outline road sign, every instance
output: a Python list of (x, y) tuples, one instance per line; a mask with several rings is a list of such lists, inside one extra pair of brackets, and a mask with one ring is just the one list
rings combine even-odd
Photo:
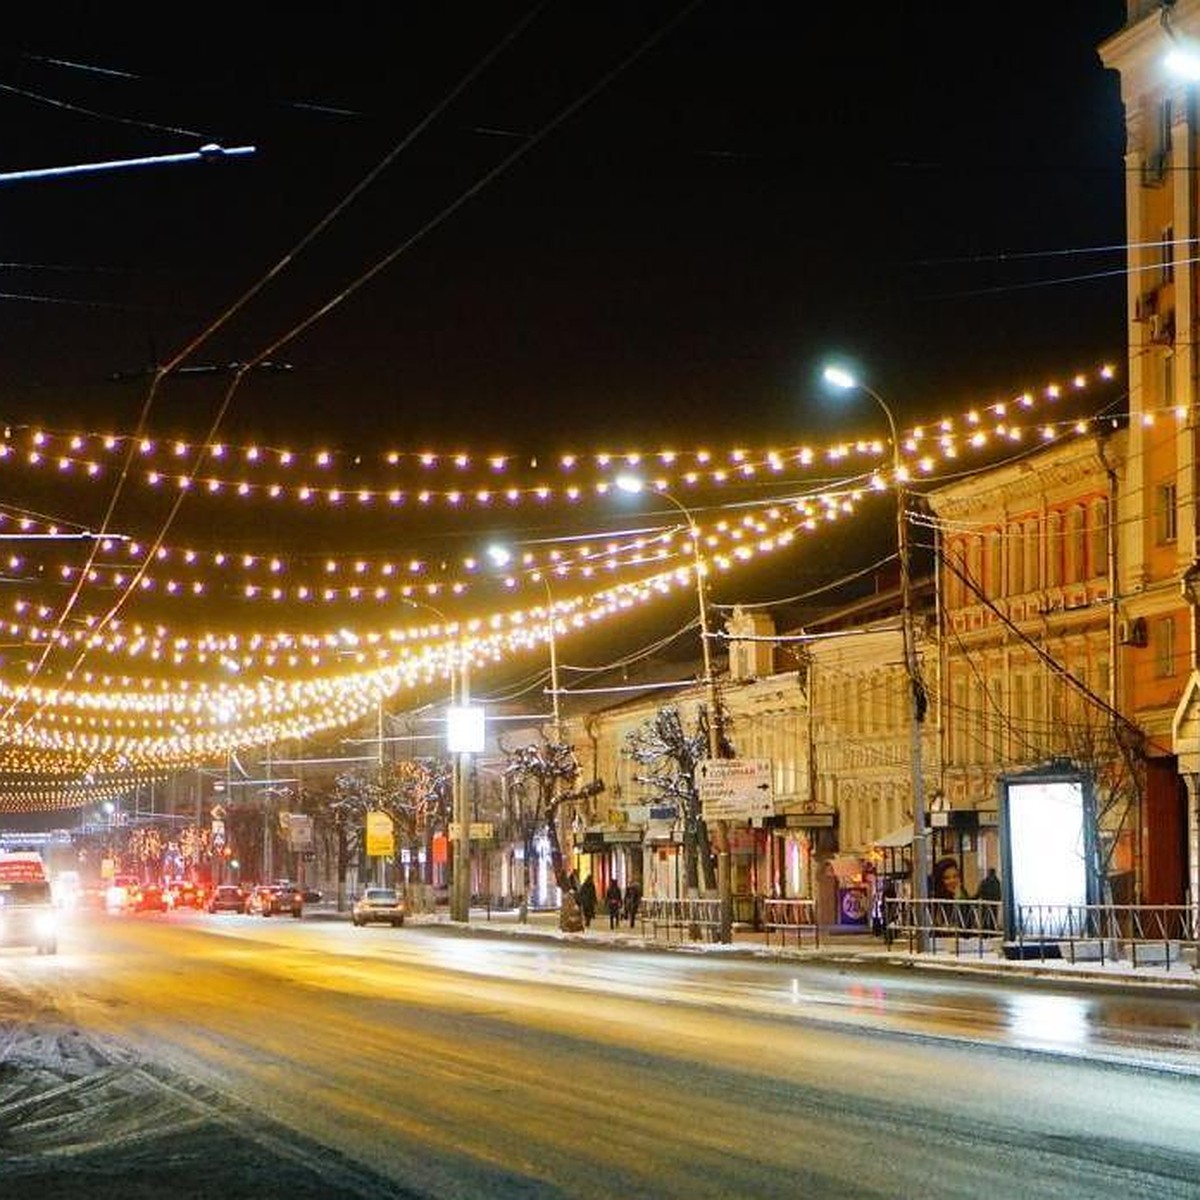
[(773, 816), (775, 811), (770, 759), (714, 759), (701, 761), (696, 768), (695, 781), (705, 820), (741, 820), (759, 817)]
[[(490, 822), (472, 822), (469, 826), (469, 839), (484, 841), (494, 839), (494, 824)], [(458, 822), (450, 822), (449, 837), (452, 842), (458, 839), (460, 826)]]
[(366, 849), (369, 857), (392, 857), (395, 851), (394, 826), (392, 820), (384, 811), (373, 810), (366, 813)]
[(313, 819), (311, 815), (295, 813), (280, 813), (280, 821), (288, 840), (290, 849), (294, 851), (312, 848), (314, 841)]

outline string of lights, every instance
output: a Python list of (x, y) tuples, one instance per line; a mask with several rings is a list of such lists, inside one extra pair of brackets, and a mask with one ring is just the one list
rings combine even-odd
[[(536, 502), (577, 504), (591, 496), (606, 496), (613, 488), (612, 471), (651, 466), (670, 471), (648, 484), (652, 489), (693, 488), (743, 482), (762, 474), (780, 476), (801, 469), (883, 458), (888, 448), (881, 439), (837, 440), (820, 445), (803, 444), (781, 449), (733, 448), (716, 452), (706, 449), (565, 453), (546, 463), (503, 454), (391, 450), (375, 456), (324, 449), (302, 452), (249, 445), (202, 444), (114, 434), (101, 435), (8, 425), (0, 445), (0, 467), (51, 471), (60, 477), (100, 481), (112, 470), (113, 459), (132, 453), (140, 466), (133, 479), (148, 488), (183, 490), (198, 496), (250, 498), (349, 509), (364, 505), (379, 509), (439, 506), (450, 509)], [(1050, 383), (1008, 399), (992, 401), (914, 428), (901, 436), (901, 449), (920, 473), (934, 472), (938, 459), (1029, 436), (1030, 428), (1022, 419), (1068, 396), (1117, 378), (1114, 367), (1104, 364), (1093, 371), (1075, 373), (1066, 384)], [(450, 470), (462, 478), (452, 486), (401, 485), (372, 476), (364, 482), (332, 482), (315, 477), (298, 483), (287, 476), (299, 469), (315, 469), (320, 474), (363, 474), (372, 466), (378, 469), (414, 468), (425, 475)], [(247, 468), (285, 470), (286, 475), (268, 479), (220, 474), (220, 467), (234, 461)], [(1054, 438), (1062, 427), (1085, 428), (1089, 418), (1041, 421), (1039, 435)], [(566, 483), (551, 480), (546, 472), (589, 477)], [(518, 479), (506, 485), (498, 479), (506, 474)], [(201, 469), (204, 460), (214, 465), (207, 474)]]

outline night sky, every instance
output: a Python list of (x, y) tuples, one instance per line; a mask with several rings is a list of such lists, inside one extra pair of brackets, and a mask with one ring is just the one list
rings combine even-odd
[[(1118, 355), (1123, 339), (1123, 134), (1116, 76), (1103, 72), (1094, 47), (1122, 24), (1121, 0), (1064, 0), (1034, 7), (1002, 3), (801, 4), (714, 0), (696, 4), (621, 1), (602, 4), (337, 4), (315, 15), (245, 20), (245, 8), (205, 6), (194, 28), (145, 19), (137, 6), (58, 6), (13, 24), (0, 64), (4, 170), (194, 149), (206, 141), (259, 147), (254, 160), (7, 185), (0, 193), (0, 367), (6, 420), (132, 427), (145, 394), (145, 368), (169, 359), (311, 230), (511, 34), (494, 59), (296, 261), (184, 365), (195, 368), (251, 359), (408, 241), (414, 244), (334, 310), (271, 356), (293, 369), (247, 381), (225, 422), (228, 433), (289, 442), (366, 439), (550, 451), (694, 440), (766, 441), (854, 419), (827, 409), (812, 378), (830, 349), (853, 352), (900, 412), (914, 419)], [(215, 411), (222, 380), (199, 372), (164, 388), (150, 421), (159, 432), (197, 434)], [(447, 217), (466, 192), (555, 121), (560, 123)], [(611, 74), (593, 97), (563, 120), (560, 115)]]
[[(1117, 78), (1103, 71), (1095, 47), (1122, 26), (1122, 2), (822, 4), (742, 1), (462, 4), (338, 4), (311, 16), (215, 6), (148, 21), (137, 6), (55, 6), (11, 21), (0, 56), (3, 171), (191, 151), (206, 143), (259, 148), (252, 158), (0, 185), (0, 417), (17, 441), (35, 426), (66, 434), (147, 432), (158, 438), (202, 439), (226, 401), (230, 364), (269, 359), (236, 388), (213, 440), (339, 453), (340, 483), (352, 490), (381, 449), (519, 453), (530, 478), (564, 451), (796, 445), (810, 437), (886, 434), (870, 398), (828, 398), (815, 382), (830, 353), (851, 354), (904, 422), (929, 419), (1124, 357), (1123, 126)], [(408, 510), (397, 519), (310, 517), (231, 500), (171, 502), (128, 486), (109, 521), (147, 544), (165, 530), (177, 572), (182, 546), (289, 556), (290, 579), (321, 573), (321, 555), (421, 555), (440, 579), (496, 536), (520, 542), (651, 522), (645, 508), (534, 516), (529, 509), (471, 520)], [(878, 521), (828, 537), (817, 554), (793, 555), (755, 585), (714, 586), (716, 602), (787, 598), (884, 554), (895, 529), (880, 506)], [(99, 529), (114, 485), (4, 467), (0, 510)], [(129, 603), (122, 615), (186, 630), (260, 628), (264, 607), (242, 604), (224, 575), (200, 601)], [(0, 581), (62, 604), (59, 546), (28, 549)], [(270, 609), (272, 629), (397, 618), (390, 611)], [(147, 404), (152, 368), (173, 359), (289, 255), (288, 264), (188, 355)], [(0, 666), (25, 670), (39, 647), (0, 647)], [(120, 592), (110, 572), (80, 611), (105, 608)], [(324, 219), (375, 171), (379, 174), (323, 229)], [(692, 498), (706, 521), (727, 498)]]

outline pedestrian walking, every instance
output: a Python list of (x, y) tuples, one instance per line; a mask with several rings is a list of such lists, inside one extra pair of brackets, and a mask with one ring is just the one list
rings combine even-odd
[(585, 929), (589, 927), (594, 918), (597, 905), (597, 893), (592, 876), (589, 874), (580, 886), (578, 898), (580, 907), (583, 917)]
[(635, 881), (631, 881), (626, 888), (624, 909), (631, 929), (634, 927), (640, 905), (641, 891), (639, 884)]
[(605, 894), (605, 898), (610, 918), (610, 929), (617, 929), (620, 923), (623, 901), (622, 890), (615, 876), (609, 883)]

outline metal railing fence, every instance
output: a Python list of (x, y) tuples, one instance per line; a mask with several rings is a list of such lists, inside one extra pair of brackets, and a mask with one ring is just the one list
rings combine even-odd
[(761, 923), (766, 936), (767, 946), (771, 945), (772, 937), (778, 935), (782, 945), (786, 947), (789, 935), (794, 937), (797, 947), (804, 946), (806, 935), (815, 949), (820, 947), (820, 927), (817, 920), (815, 899), (787, 899), (765, 898), (761, 901)]
[(642, 933), (656, 938), (663, 934), (669, 940), (715, 942), (719, 940), (721, 924), (720, 899), (685, 898), (677, 899), (648, 897), (642, 899), (639, 909)]
[(890, 935), (907, 938), (910, 953), (924, 940), (932, 952), (949, 947), (954, 954), (970, 953), (979, 956), (1003, 944), (1012, 957), (1041, 960), (1066, 958), (1070, 961), (1129, 962), (1133, 966), (1179, 962), (1190, 956), (1194, 966), (1200, 954), (1200, 936), (1194, 908), (1184, 905), (1018, 905), (1014, 929), (1004, 928), (1002, 904), (994, 901), (889, 899), (886, 903), (886, 929)]

